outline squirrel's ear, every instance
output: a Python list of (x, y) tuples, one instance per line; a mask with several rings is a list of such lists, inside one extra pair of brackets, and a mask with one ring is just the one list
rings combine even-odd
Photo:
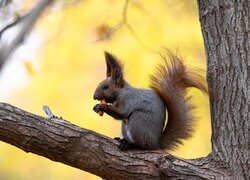
[(109, 53), (105, 51), (104, 53), (105, 55), (106, 66), (107, 66), (106, 72), (106, 76), (107, 78), (111, 76), (111, 66), (110, 59), (114, 57)]
[(115, 68), (112, 72), (111, 78), (112, 76), (112, 81), (116, 84), (121, 87), (123, 87), (124, 83), (123, 74), (122, 70), (118, 68)]
[(123, 85), (124, 83), (123, 74), (123, 70), (122, 65), (116, 57), (111, 54), (107, 52), (105, 52), (105, 57), (107, 68), (106, 76), (108, 77), (112, 77), (112, 79), (116, 84)]

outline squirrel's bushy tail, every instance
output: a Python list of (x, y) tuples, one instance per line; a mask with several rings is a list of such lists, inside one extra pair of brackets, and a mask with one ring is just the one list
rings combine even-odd
[(161, 55), (162, 59), (164, 60), (164, 64), (160, 65), (156, 74), (151, 77), (152, 82), (151, 87), (164, 101), (168, 112), (168, 118), (166, 126), (163, 133), (162, 147), (168, 150), (171, 150), (175, 148), (180, 144), (182, 144), (182, 140), (190, 138), (192, 134), (195, 122), (194, 123), (193, 109), (195, 108), (190, 101), (191, 97), (187, 95), (186, 88), (193, 87), (199, 89), (205, 93), (208, 93), (205, 79), (201, 69), (187, 69), (180, 58), (168, 50), (168, 56), (166, 57)]

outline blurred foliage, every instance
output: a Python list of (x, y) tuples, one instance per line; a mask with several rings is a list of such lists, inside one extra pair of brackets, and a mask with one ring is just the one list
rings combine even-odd
[[(19, 68), (25, 68), (27, 72), (27, 81), (18, 89), (8, 96), (8, 102), (33, 113), (43, 115), (42, 104), (48, 105), (56, 115), (61, 116), (73, 123), (85, 128), (93, 130), (111, 137), (120, 136), (120, 122), (114, 120), (105, 114), (102, 118), (93, 112), (92, 108), (97, 102), (91, 98), (97, 84), (105, 78), (105, 66), (103, 53), (104, 49), (116, 55), (125, 63), (125, 78), (136, 87), (149, 87), (149, 74), (153, 74), (155, 65), (161, 60), (157, 52), (163, 52), (163, 46), (176, 51), (188, 61), (188, 65), (205, 68), (205, 58), (196, 1), (176, 0), (177, 1), (165, 0), (152, 1), (132, 0), (128, 6), (127, 17), (128, 22), (132, 27), (136, 35), (124, 26), (114, 31), (108, 39), (100, 40), (106, 33), (121, 21), (123, 8), (125, 1), (117, 0), (85, 0), (70, 4), (65, 3), (63, 8), (55, 6), (49, 9), (36, 26), (35, 33), (43, 44), (38, 50), (33, 60), (24, 60), (24, 66)], [(0, 143), (0, 179), (21, 180), (38, 179), (36, 180), (51, 179), (71, 180), (78, 179), (99, 179), (99, 178), (74, 168), (51, 161), (33, 154), (27, 154), (18, 149), (4, 143)], [(172, 154), (185, 158), (192, 158), (205, 156), (211, 151), (210, 138), (211, 134), (208, 98), (198, 91), (193, 90), (189, 93), (194, 94), (194, 103), (198, 106), (197, 115), (199, 119), (194, 137)], [(29, 2), (24, 5), (29, 8), (34, 1)]]

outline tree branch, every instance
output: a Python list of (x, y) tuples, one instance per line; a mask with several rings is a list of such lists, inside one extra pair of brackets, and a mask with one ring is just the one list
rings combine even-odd
[(176, 158), (160, 150), (156, 151), (145, 151), (137, 150), (122, 152), (117, 147), (119, 143), (112, 139), (89, 130), (83, 129), (64, 120), (55, 118), (50, 119), (35, 115), (4, 103), (0, 103), (0, 140), (13, 145), (21, 149), (26, 152), (31, 152), (43, 156), (52, 160), (66, 164), (108, 179), (153, 179), (177, 177), (186, 179), (195, 178), (199, 179), (204, 178), (212, 179), (217, 178), (225, 178), (232, 175), (227, 171), (227, 167), (223, 166), (210, 158), (210, 157), (193, 160), (187, 160)]
[(0, 0), (0, 9), (3, 8), (11, 3), (12, 0)]
[(122, 13), (122, 17), (121, 21), (111, 28), (108, 29), (103, 36), (92, 42), (102, 41), (110, 38), (114, 32), (115, 32), (121, 28), (128, 23), (127, 18), (127, 11), (129, 3), (130, 0), (125, 0), (125, 3), (123, 7)]
[(133, 27), (128, 21), (127, 15), (128, 10), (128, 6), (130, 2), (130, 0), (125, 0), (125, 3), (123, 7), (122, 14), (122, 19), (114, 26), (110, 28), (99, 38), (91, 42), (95, 42), (102, 41), (108, 39), (117, 31), (123, 27), (127, 28), (127, 29), (136, 40), (139, 44), (140, 46), (149, 51), (153, 51), (153, 50), (149, 48), (144, 44), (140, 38), (136, 33)]
[(14, 26), (21, 22), (26, 16), (27, 15), (21, 16), (18, 15), (15, 19), (14, 21), (7, 25), (3, 28), (0, 30), (0, 41), (2, 36), (2, 35), (5, 31)]
[(17, 24), (18, 23), (22, 22), (21, 27), (19, 31), (10, 44), (6, 45), (3, 45), (0, 49), (0, 68), (2, 67), (4, 63), (7, 59), (14, 51), (23, 41), (26, 35), (27, 36), (28, 35), (41, 13), (49, 4), (53, 2), (53, 0), (40, 0), (32, 10), (28, 13), (20, 18), (16, 20), (12, 23), (1, 30), (1, 34), (0, 35), (7, 29)]

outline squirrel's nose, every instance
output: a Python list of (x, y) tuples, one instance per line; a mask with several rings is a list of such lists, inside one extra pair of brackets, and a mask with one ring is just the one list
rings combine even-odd
[(96, 92), (93, 96), (94, 101), (95, 100), (99, 100), (100, 98), (98, 94), (97, 96)]

